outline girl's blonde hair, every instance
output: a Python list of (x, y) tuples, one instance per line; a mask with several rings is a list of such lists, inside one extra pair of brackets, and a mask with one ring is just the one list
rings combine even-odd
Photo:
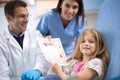
[(102, 33), (101, 33), (95, 29), (92, 28), (91, 30), (91, 28), (89, 29), (84, 30), (79, 38), (78, 38), (75, 49), (73, 52), (73, 55), (71, 55), (75, 58), (73, 59), (82, 60), (83, 59), (83, 55), (80, 50), (80, 45), (84, 37), (84, 36), (89, 35), (93, 37), (95, 39), (96, 43), (96, 50), (94, 54), (93, 58), (97, 58), (101, 59), (103, 66), (103, 80), (105, 79), (107, 71), (107, 69), (109, 62), (109, 55), (104, 39)]

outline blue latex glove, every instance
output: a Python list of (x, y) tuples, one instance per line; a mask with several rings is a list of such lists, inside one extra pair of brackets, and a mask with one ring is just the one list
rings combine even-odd
[(24, 72), (23, 71), (21, 78), (21, 80), (39, 80), (39, 79), (42, 75), (42, 73), (40, 71), (36, 70), (28, 70)]

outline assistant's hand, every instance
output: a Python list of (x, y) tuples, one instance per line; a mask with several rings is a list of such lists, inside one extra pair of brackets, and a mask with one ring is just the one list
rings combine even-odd
[(48, 35), (49, 36), (45, 36), (45, 38), (49, 39), (51, 42), (52, 36)]
[(21, 80), (39, 80), (39, 79), (42, 75), (42, 73), (40, 71), (36, 70), (28, 70), (24, 72), (23, 72), (21, 76)]

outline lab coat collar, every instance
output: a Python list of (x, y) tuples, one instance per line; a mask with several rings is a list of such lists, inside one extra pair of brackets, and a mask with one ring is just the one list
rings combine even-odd
[(20, 36), (16, 36), (10, 29), (10, 25), (8, 25), (8, 29), (11, 35), (15, 36), (16, 37), (20, 37), (24, 35), (24, 32), (21, 33)]
[(9, 45), (11, 45), (11, 46), (19, 49), (22, 50), (22, 49), (19, 44), (11, 34), (9, 31), (8, 27), (10, 26), (6, 27), (5, 32), (6, 33), (4, 33), (8, 41)]

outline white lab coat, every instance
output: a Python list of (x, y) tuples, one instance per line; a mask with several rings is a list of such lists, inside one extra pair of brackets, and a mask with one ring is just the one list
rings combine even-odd
[(47, 72), (49, 67), (49, 63), (45, 60), (45, 58), (42, 54), (38, 44), (37, 41), (36, 36), (40, 36), (41, 37), (39, 32), (35, 31), (25, 31), (24, 39), (23, 44), (23, 50), (18, 43), (10, 33), (8, 29), (8, 27), (6, 27), (5, 30), (3, 30), (0, 34), (0, 80), (20, 80), (20, 77), (23, 71), (30, 69), (39, 69), (42, 73), (44, 76)]

